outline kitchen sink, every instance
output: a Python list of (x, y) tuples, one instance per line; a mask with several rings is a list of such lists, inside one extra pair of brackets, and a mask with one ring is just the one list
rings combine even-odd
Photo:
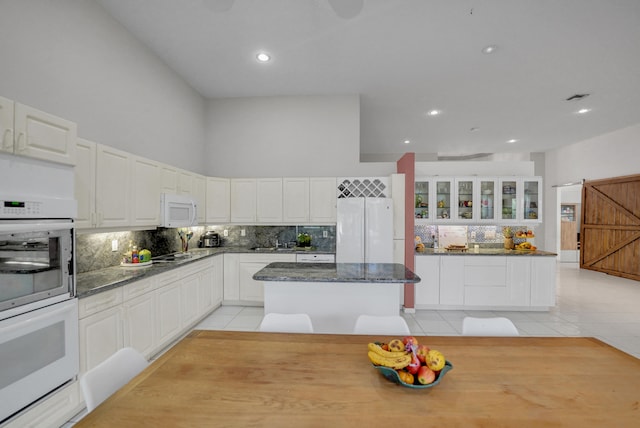
[(253, 247), (249, 249), (252, 251), (259, 252), (284, 252), (288, 251), (291, 252), (295, 250), (293, 248), (277, 247)]

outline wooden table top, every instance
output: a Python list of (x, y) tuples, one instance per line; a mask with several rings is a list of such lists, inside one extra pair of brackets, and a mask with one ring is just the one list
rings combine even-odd
[(194, 331), (78, 423), (74, 427), (287, 427), (420, 426), (415, 424), (444, 427), (505, 426), (637, 427), (640, 422), (640, 360), (593, 338), (557, 337), (536, 338), (532, 337), (499, 338), (477, 337), (417, 337), (420, 342), (441, 351), (454, 367), (437, 386), (429, 389), (412, 389), (389, 382), (371, 365), (367, 357), (367, 342), (388, 341), (391, 337), (373, 336), (268, 333), (219, 331)]

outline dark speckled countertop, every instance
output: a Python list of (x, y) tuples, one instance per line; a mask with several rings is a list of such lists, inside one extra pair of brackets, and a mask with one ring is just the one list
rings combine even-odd
[(477, 255), (502, 256), (557, 256), (557, 254), (555, 253), (537, 250), (533, 251), (523, 250), (509, 250), (501, 248), (479, 248), (477, 252), (471, 247), (468, 251), (448, 251), (444, 249), (439, 249), (427, 248), (422, 252), (415, 251), (415, 256), (451, 255), (456, 255), (475, 256)]
[(77, 296), (81, 298), (102, 292), (172, 270), (206, 258), (227, 253), (241, 253), (252, 254), (256, 253), (291, 254), (334, 254), (329, 252), (311, 250), (285, 249), (277, 249), (265, 248), (254, 250), (243, 247), (218, 247), (216, 248), (202, 248), (190, 250), (185, 257), (180, 257), (175, 261), (168, 263), (155, 262), (148, 266), (142, 267), (129, 267), (115, 266), (103, 269), (77, 274), (76, 279)]
[(420, 282), (421, 278), (402, 264), (390, 263), (298, 263), (273, 262), (253, 275), (253, 279), (265, 281), (304, 282), (333, 282), (356, 283), (415, 283)]

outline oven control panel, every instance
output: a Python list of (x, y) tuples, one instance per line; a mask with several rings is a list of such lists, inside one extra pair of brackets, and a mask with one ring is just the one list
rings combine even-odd
[(27, 199), (21, 198), (9, 198), (0, 196), (0, 218), (7, 219), (52, 218), (75, 218), (77, 213), (77, 204), (75, 200), (52, 198), (31, 198)]

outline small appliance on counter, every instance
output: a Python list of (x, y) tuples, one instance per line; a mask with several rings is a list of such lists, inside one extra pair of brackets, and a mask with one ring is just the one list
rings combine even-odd
[(198, 247), (203, 248), (219, 247), (221, 243), (220, 236), (218, 233), (212, 231), (208, 231), (201, 236), (198, 243)]

